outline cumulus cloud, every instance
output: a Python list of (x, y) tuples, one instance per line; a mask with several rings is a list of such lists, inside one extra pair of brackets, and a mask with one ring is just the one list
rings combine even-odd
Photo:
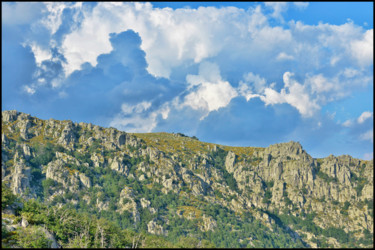
[[(246, 10), (234, 7), (208, 7), (171, 9), (167, 8), (155, 8), (149, 3), (98, 2), (92, 3), (47, 3), (39, 5), (3, 4), (16, 18), (3, 14), (5, 32), (3, 53), (7, 54), (3, 68), (4, 78), (8, 83), (3, 89), (12, 89), (7, 100), (32, 103), (45, 102), (39, 105), (27, 105), (31, 109), (50, 109), (51, 113), (61, 114), (60, 118), (91, 122), (106, 126), (110, 125), (126, 131), (145, 132), (160, 130), (167, 131), (178, 131), (212, 140), (220, 137), (222, 141), (253, 142), (259, 141), (266, 130), (269, 134), (262, 144), (278, 142), (284, 138), (291, 138), (313, 144), (313, 139), (303, 133), (310, 131), (316, 139), (323, 134), (329, 145), (337, 145), (338, 133), (352, 143), (347, 148), (368, 147), (372, 122), (365, 111), (360, 118), (346, 119), (344, 123), (333, 121), (338, 118), (322, 115), (321, 110), (329, 103), (346, 98), (357, 91), (366, 91), (371, 88), (373, 79), (373, 30), (368, 30), (349, 21), (339, 25), (324, 23), (309, 25), (297, 20), (284, 22), (283, 16), (289, 8), (305, 9), (309, 3), (275, 3), (255, 4)], [(18, 16), (27, 5), (33, 14), (24, 17)], [(13, 60), (13, 53), (21, 53), (27, 60)], [(14, 69), (19, 63), (25, 72), (22, 76)], [(14, 46), (14, 36), (25, 46)], [(234, 126), (242, 128), (232, 132)], [(24, 93), (21, 98), (17, 92)], [(34, 22), (29, 26), (26, 21)], [(18, 32), (17, 36), (8, 35)]]
[(265, 6), (273, 9), (273, 13), (270, 15), (273, 17), (281, 20), (284, 21), (283, 16), (282, 18), (282, 13), (286, 11), (288, 8), (288, 3), (286, 2), (264, 2)]
[(347, 120), (341, 124), (345, 127), (349, 127), (352, 126), (353, 123), (352, 120), (348, 119), (350, 120)]
[[(233, 77), (233, 72), (238, 70), (237, 74), (242, 75), (241, 66), (237, 69), (230, 65), (234, 60), (244, 67), (252, 67), (253, 72), (271, 77), (270, 81), (274, 81), (286, 71), (297, 72), (302, 76), (307, 73), (314, 74), (318, 71), (325, 78), (329, 70), (336, 73), (338, 68), (344, 64), (355, 70), (353, 63), (344, 60), (347, 56), (362, 55), (361, 59), (373, 54), (367, 49), (372, 49), (372, 30), (366, 31), (350, 22), (340, 25), (321, 24), (315, 25), (306, 25), (298, 21), (290, 21), (286, 27), (268, 25), (267, 15), (263, 13), (260, 4), (246, 11), (233, 7), (218, 8), (210, 7), (201, 7), (197, 9), (187, 9), (153, 8), (150, 3), (115, 3), (101, 2), (90, 8), (86, 8), (81, 4), (46, 4), (49, 14), (43, 22), (51, 33), (57, 33), (62, 26), (63, 10), (74, 10), (70, 16), (74, 28), (65, 30), (66, 34), (60, 36), (61, 41), (55, 43), (61, 44), (60, 49), (66, 60), (63, 66), (66, 77), (76, 70), (80, 70), (82, 65), (88, 62), (95, 67), (99, 55), (108, 53), (113, 50), (109, 38), (109, 34), (131, 29), (138, 33), (142, 39), (141, 49), (145, 52), (148, 72), (156, 76), (170, 77), (172, 73), (179, 74), (175, 70), (185, 69), (190, 65), (199, 63), (210, 58), (215, 60), (224, 74), (229, 74)], [(266, 3), (267, 8), (274, 10), (273, 15), (278, 16), (285, 12), (291, 3)], [(361, 60), (369, 63), (373, 62), (369, 58)], [(265, 70), (269, 67), (275, 71), (270, 73)], [(303, 61), (303, 64), (291, 63), (294, 61)], [(35, 50), (36, 55), (46, 55)], [(70, 23), (66, 16), (63, 23)], [(75, 27), (73, 23), (79, 23)]]
[(52, 55), (51, 51), (46, 49), (44, 49), (39, 46), (35, 43), (32, 43), (30, 46), (35, 58), (35, 61), (39, 67), (43, 61), (51, 59)]
[(122, 129), (128, 132), (151, 132), (157, 125), (157, 119), (159, 115), (164, 119), (168, 119), (169, 107), (165, 105), (156, 110), (151, 112), (147, 112), (151, 107), (151, 102), (142, 102), (133, 106), (126, 104), (122, 104), (121, 109), (122, 107), (122, 113), (117, 114), (112, 120), (109, 125), (117, 128)]
[(207, 62), (203, 62), (200, 66), (198, 75), (187, 75), (187, 81), (190, 85), (189, 94), (185, 96), (182, 105), (185, 106), (189, 106), (194, 109), (203, 111), (202, 119), (210, 112), (226, 106), (230, 101), (230, 100), (238, 95), (237, 91), (230, 85), (230, 83), (221, 79), (220, 72), (218, 66), (215, 64)]
[(373, 114), (372, 112), (366, 111), (364, 112), (359, 116), (357, 120), (359, 124), (366, 122), (364, 121), (370, 118), (372, 118)]
[(289, 55), (283, 52), (281, 52), (277, 55), (276, 59), (279, 60), (292, 60), (295, 58), (291, 55)]
[(293, 74), (294, 73), (286, 72), (283, 74), (284, 88), (279, 92), (276, 91), (270, 88), (265, 88), (265, 95), (260, 98), (268, 105), (271, 104), (287, 103), (296, 108), (303, 116), (308, 117), (313, 116), (316, 111), (320, 109), (320, 106), (316, 102), (316, 101), (311, 99), (305, 87), (292, 78)]
[(316, 93), (327, 92), (334, 90), (336, 86), (334, 83), (328, 81), (322, 74), (318, 74), (311, 77), (308, 80), (311, 85), (311, 87), (312, 91)]
[(373, 49), (374, 45), (373, 40), (373, 29), (369, 30), (368, 30), (363, 34), (363, 38), (359, 40), (355, 40), (350, 43), (350, 46), (352, 55), (358, 62), (361, 66), (368, 66), (373, 65)]

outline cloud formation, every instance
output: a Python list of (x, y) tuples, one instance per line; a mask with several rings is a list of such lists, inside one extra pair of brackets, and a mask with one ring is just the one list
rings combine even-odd
[[(359, 112), (352, 113), (347, 105), (344, 111), (350, 114), (342, 122), (334, 116), (339, 110), (328, 110), (329, 105), (350, 98), (357, 92), (370, 92), (373, 76), (373, 30), (354, 24), (351, 20), (341, 24), (320, 23), (313, 25), (304, 23), (300, 20), (285, 20), (285, 14), (293, 8), (299, 11), (307, 11), (309, 3), (255, 3), (247, 9), (233, 7), (165, 8), (154, 8), (151, 3), (92, 2), (74, 3), (57, 2), (52, 3), (3, 3), (3, 14), (4, 43), (3, 55), (4, 88), (13, 99), (6, 97), (5, 107), (16, 107), (21, 103), (28, 109), (48, 114), (57, 113), (55, 117), (97, 123), (104, 126), (113, 126), (129, 132), (146, 132), (157, 131), (184, 132), (214, 142), (265, 146), (285, 140), (293, 139), (304, 143), (313, 150), (319, 145), (316, 138), (323, 137), (327, 145), (340, 147), (339, 138), (346, 141), (349, 145), (361, 148), (367, 155), (373, 143), (372, 136), (373, 127), (371, 107), (364, 106)], [(22, 59), (23, 75), (16, 73), (17, 61), (11, 58), (12, 53)], [(21, 15), (26, 9), (30, 10), (25, 17)]]

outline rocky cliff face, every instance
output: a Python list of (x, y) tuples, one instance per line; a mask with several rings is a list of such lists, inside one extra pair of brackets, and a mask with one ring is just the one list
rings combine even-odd
[[(299, 142), (291, 142), (272, 145), (266, 148), (240, 147), (231, 147), (202, 142), (189, 137), (168, 133), (134, 134), (122, 132), (112, 128), (103, 128), (91, 124), (75, 123), (69, 121), (43, 120), (15, 111), (2, 111), (2, 180), (10, 185), (14, 193), (29, 198), (36, 198), (43, 193), (46, 200), (52, 201), (61, 195), (74, 204), (82, 201), (100, 210), (111, 210), (115, 205), (117, 213), (130, 212), (135, 225), (140, 221), (140, 211), (148, 210), (152, 215), (159, 211), (157, 207), (153, 207), (149, 200), (132, 191), (132, 187), (122, 186), (116, 205), (111, 204), (103, 187), (104, 181), (100, 181), (100, 174), (110, 170), (128, 180), (135, 180), (146, 187), (157, 188), (164, 194), (174, 193), (180, 197), (196, 197), (207, 203), (220, 205), (239, 215), (249, 213), (270, 229), (276, 224), (280, 223), (277, 216), (291, 216), (304, 219), (308, 215), (313, 215), (312, 224), (322, 229), (339, 228), (359, 239), (367, 232), (373, 233), (373, 162), (356, 159), (346, 155), (337, 157), (331, 156), (321, 159), (315, 159), (305, 152)], [(201, 231), (214, 231), (217, 226), (217, 221), (203, 212), (180, 207), (175, 215), (199, 221)], [(324, 236), (311, 234), (307, 229), (299, 231), (283, 225), (295, 238), (302, 237), (307, 246), (314, 246)], [(160, 221), (168, 222), (165, 217), (161, 221), (151, 220), (146, 224), (148, 232), (159, 235), (168, 235)], [(82, 199), (69, 196), (79, 192), (87, 192)], [(98, 190), (98, 197), (90, 197), (89, 190)], [(47, 179), (53, 183), (46, 188)]]

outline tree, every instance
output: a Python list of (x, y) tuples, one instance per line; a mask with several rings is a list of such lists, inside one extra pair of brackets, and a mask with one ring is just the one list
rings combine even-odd
[(18, 245), (22, 248), (48, 248), (52, 245), (52, 241), (47, 238), (46, 237), (45, 233), (43, 232), (41, 228), (38, 228), (34, 226), (30, 226), (27, 228), (20, 228), (18, 231), (17, 241)]
[(8, 206), (12, 204), (16, 201), (17, 197), (17, 196), (13, 194), (10, 188), (3, 182), (2, 183), (2, 198), (1, 196), (2, 204), (2, 209), (4, 209)]

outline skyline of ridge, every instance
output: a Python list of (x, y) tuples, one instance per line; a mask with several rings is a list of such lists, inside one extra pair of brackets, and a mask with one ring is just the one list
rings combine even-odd
[(275, 2), (133, 2), (2, 2), (2, 110), (18, 110), (43, 119), (65, 119), (96, 124), (105, 127), (113, 127), (126, 132), (178, 132), (214, 143), (226, 145), (263, 147), (285, 141), (299, 141), (312, 156), (320, 158), (328, 154), (341, 155), (347, 154), (360, 159), (373, 160), (373, 3)]

